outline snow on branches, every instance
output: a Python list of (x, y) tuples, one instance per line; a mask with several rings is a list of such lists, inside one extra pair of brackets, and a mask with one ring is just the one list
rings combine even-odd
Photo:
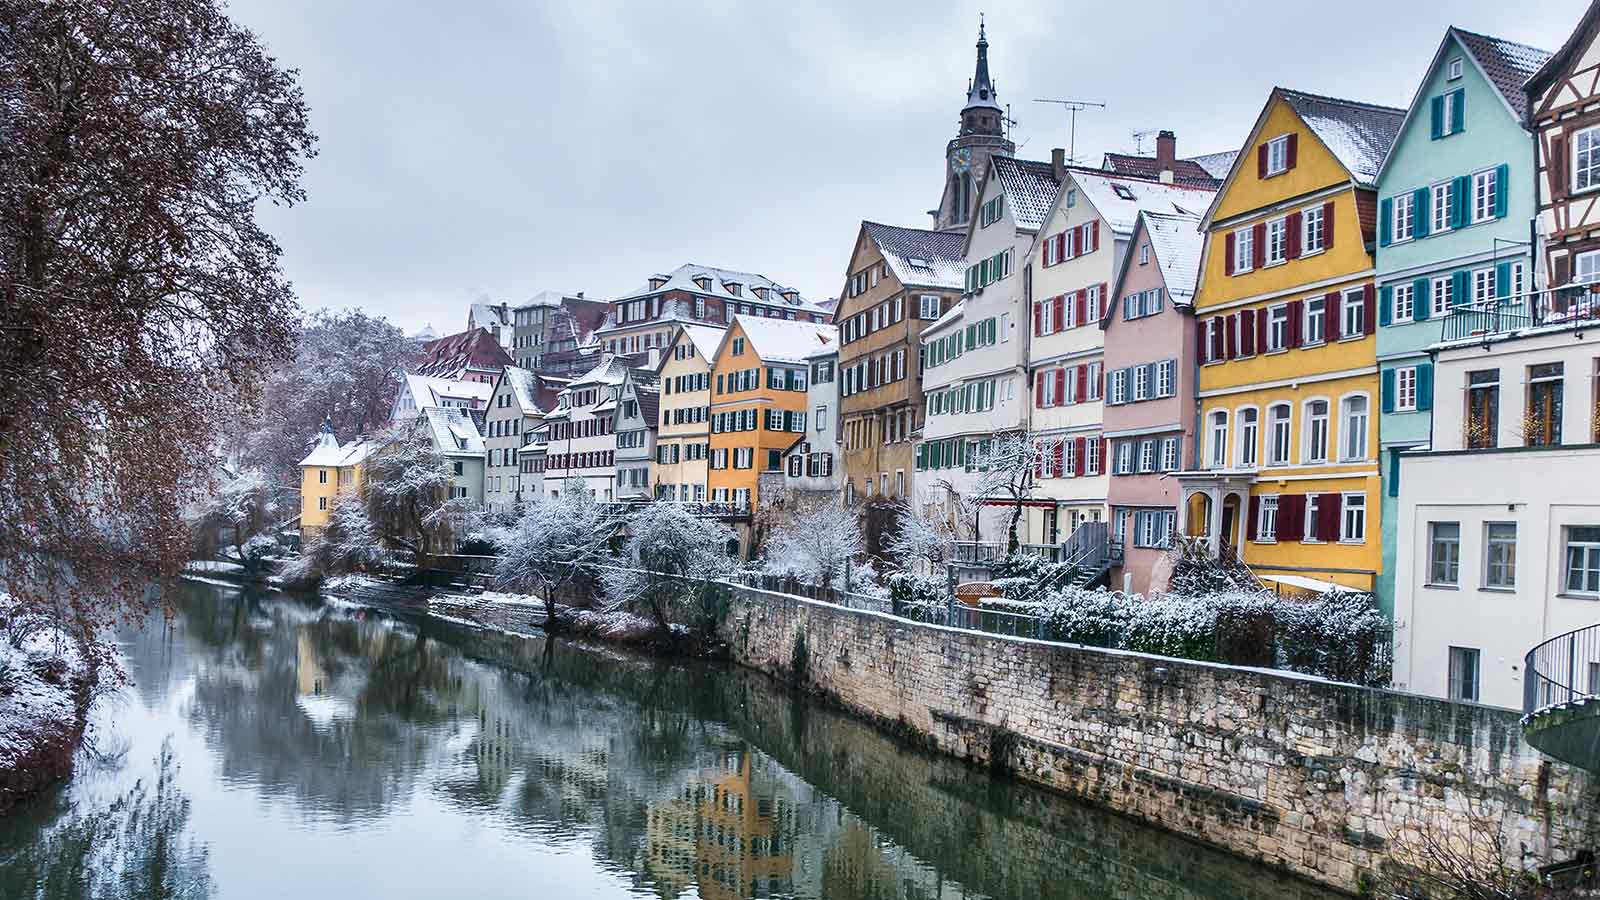
[(616, 565), (603, 571), (602, 580), (606, 595), (614, 603), (646, 607), (661, 628), (667, 626), (669, 612), (695, 595), (695, 580), (713, 581), (733, 571), (734, 565), (727, 552), (728, 543), (736, 538), (733, 530), (720, 522), (691, 514), (681, 505), (670, 503), (649, 503), (626, 520), (625, 530), (628, 536)]
[(775, 526), (767, 542), (762, 565), (766, 574), (796, 577), (808, 583), (844, 589), (842, 578), (847, 562), (864, 555), (865, 541), (859, 519), (854, 511), (840, 506), (835, 502), (822, 502), (797, 510), (791, 518)]
[(512, 526), (490, 529), (487, 536), (501, 557), (496, 567), (496, 581), (503, 589), (537, 594), (545, 602), (548, 629), (556, 624), (556, 594), (577, 581), (592, 579), (598, 566), (611, 562), (610, 541), (618, 526), (580, 485), (568, 482), (555, 497), (543, 497), (530, 504)]
[(454, 477), (450, 462), (438, 450), (419, 421), (397, 425), (378, 439), (376, 448), (364, 464), (365, 478), (363, 489), (367, 515), (377, 536), (387, 546), (414, 551), (419, 556), (454, 550), (455, 526), (467, 513), (467, 502), (450, 498)]

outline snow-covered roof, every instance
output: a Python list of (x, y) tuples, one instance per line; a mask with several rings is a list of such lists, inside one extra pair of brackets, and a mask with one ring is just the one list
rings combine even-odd
[(1228, 150), (1190, 158), (1190, 162), (1197, 164), (1219, 183), (1225, 179), (1240, 151), (1236, 150)]
[(568, 389), (595, 384), (620, 385), (625, 378), (629, 367), (625, 358), (607, 353), (598, 365), (572, 380), (568, 385)]
[(1216, 194), (1211, 190), (1125, 177), (1094, 170), (1073, 168), (1068, 174), (1080, 191), (1114, 232), (1125, 235), (1131, 233), (1141, 210), (1167, 214), (1198, 216), (1203, 214)]
[(1526, 118), (1527, 100), (1524, 85), (1553, 54), (1549, 51), (1494, 37), (1452, 28), (1454, 33), (1468, 50), (1488, 79), (1507, 102), (1520, 124)]
[(1013, 219), (1019, 229), (1036, 230), (1041, 226), (1054, 204), (1059, 191), (1059, 184), (1055, 178), (1054, 166), (1049, 162), (1021, 160), (1005, 156), (993, 156), (991, 160), (991, 173), (997, 178), (1005, 195)]
[(366, 441), (353, 441), (341, 446), (333, 432), (325, 430), (319, 433), (317, 440), (310, 452), (299, 464), (300, 466), (323, 467), (335, 468), (360, 464), (372, 451), (373, 445)]
[(482, 456), (485, 451), (484, 440), (478, 428), (465, 409), (431, 407), (422, 411), (436, 448), (445, 456)]
[(1145, 224), (1145, 231), (1162, 274), (1166, 289), (1174, 302), (1186, 305), (1191, 302), (1196, 288), (1205, 236), (1199, 229), (1200, 215), (1178, 215), (1147, 210), (1141, 213)]
[(486, 328), (493, 326), (509, 326), (513, 324), (511, 319), (509, 307), (505, 308), (505, 315), (502, 315), (502, 308), (501, 304), (481, 303), (472, 303), (470, 309), (470, 319), (477, 327)]
[(540, 290), (522, 302), (517, 308), (544, 307), (560, 307), (564, 299), (582, 299), (578, 292), (568, 292), (552, 290)]
[(726, 329), (703, 325), (685, 324), (680, 326), (681, 330), (690, 340), (696, 352), (700, 355), (702, 359), (708, 362), (714, 358), (718, 346)]
[[(1225, 177), (1237, 150), (1194, 158), (1174, 160), (1173, 171), (1175, 184), (1215, 189)], [(1102, 170), (1120, 175), (1152, 180), (1159, 180), (1161, 169), (1158, 157), (1108, 152), (1103, 155)], [(1213, 170), (1221, 163), (1221, 174), (1216, 174)]]
[[(771, 305), (820, 312), (824, 311), (799, 294), (797, 290), (783, 285), (759, 273), (743, 272), (687, 262), (669, 273), (655, 275), (641, 287), (618, 298), (618, 302), (647, 296), (668, 291), (688, 291), (714, 297), (748, 303), (765, 303)], [(757, 289), (766, 290), (767, 296), (764, 300), (757, 293)], [(658, 287), (651, 287), (651, 281), (664, 280)], [(705, 279), (707, 286), (702, 288), (696, 279)], [(792, 302), (784, 297), (787, 292), (793, 298)], [(734, 294), (733, 285), (739, 286), (739, 292)]]
[(407, 374), (405, 378), (409, 392), (418, 408), (439, 407), (445, 399), (474, 401), (486, 404), (492, 395), (493, 385), (472, 381), (460, 381), (446, 378), (423, 375)]
[(1393, 145), (1406, 114), (1405, 110), (1278, 88), (1280, 94), (1306, 125), (1339, 161), (1360, 186), (1373, 186), (1386, 156)]
[(818, 347), (837, 346), (837, 330), (835, 326), (753, 316), (737, 315), (735, 320), (757, 356), (764, 363), (802, 363)]
[(904, 286), (959, 289), (964, 285), (965, 263), (962, 252), (963, 236), (960, 232), (937, 231), (888, 225), (865, 220), (861, 225), (877, 246), (897, 278)]
[(539, 376), (531, 370), (508, 365), (503, 371), (502, 377), (516, 398), (519, 408), (525, 413), (529, 414), (544, 411), (537, 398), (541, 387)]

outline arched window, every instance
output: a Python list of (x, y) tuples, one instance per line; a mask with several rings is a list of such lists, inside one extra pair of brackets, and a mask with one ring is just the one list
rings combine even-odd
[(1364, 395), (1357, 394), (1344, 397), (1341, 402), (1341, 459), (1347, 461), (1361, 460), (1366, 458), (1369, 415), (1368, 410), (1368, 398)]
[(1290, 461), (1292, 407), (1287, 403), (1280, 403), (1271, 407), (1268, 412), (1269, 428), (1268, 440), (1270, 449), (1269, 460), (1270, 465), (1287, 465)]
[(1238, 411), (1237, 417), (1238, 437), (1236, 443), (1237, 447), (1238, 465), (1242, 468), (1256, 468), (1259, 458), (1259, 412), (1253, 408), (1245, 408)]
[(1305, 433), (1302, 446), (1302, 460), (1303, 464), (1324, 463), (1329, 460), (1329, 402), (1325, 399), (1316, 399), (1305, 402)]
[(1208, 453), (1208, 463), (1210, 468), (1223, 468), (1227, 461), (1227, 445), (1228, 415), (1226, 410), (1215, 410), (1208, 416), (1209, 430)]

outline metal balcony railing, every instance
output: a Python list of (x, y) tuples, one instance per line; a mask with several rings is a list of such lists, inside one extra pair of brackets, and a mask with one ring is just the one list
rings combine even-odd
[(1552, 638), (1534, 647), (1525, 657), (1524, 697), (1523, 712), (1527, 717), (1559, 705), (1597, 696), (1600, 691), (1600, 622)]
[(1600, 283), (1566, 286), (1482, 301), (1469, 302), (1454, 306), (1441, 324), (1441, 340), (1447, 342), (1490, 337), (1540, 326), (1594, 320), (1600, 323)]

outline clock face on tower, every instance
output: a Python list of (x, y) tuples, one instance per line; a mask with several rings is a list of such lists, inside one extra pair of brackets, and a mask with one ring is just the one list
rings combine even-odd
[(972, 153), (971, 148), (959, 148), (954, 154), (951, 161), (952, 172), (961, 173), (970, 170), (972, 162)]

